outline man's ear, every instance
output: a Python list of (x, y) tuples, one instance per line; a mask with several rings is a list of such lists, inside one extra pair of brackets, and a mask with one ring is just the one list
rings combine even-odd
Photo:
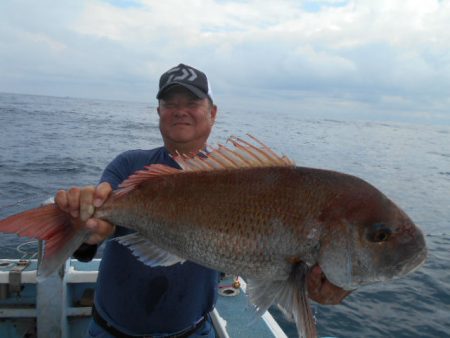
[(211, 113), (211, 118), (212, 124), (214, 124), (216, 119), (217, 111), (217, 107), (216, 105), (212, 105), (210, 115)]
[(157, 112), (160, 117), (160, 108), (158, 105), (157, 110)]

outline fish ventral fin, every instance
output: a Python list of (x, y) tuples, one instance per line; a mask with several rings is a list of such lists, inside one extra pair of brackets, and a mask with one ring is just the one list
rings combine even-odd
[(185, 259), (181, 258), (162, 249), (152, 243), (144, 237), (138, 233), (133, 233), (128, 235), (117, 237), (114, 240), (127, 247), (131, 250), (133, 255), (137, 257), (138, 260), (151, 267), (162, 266), (170, 266), (179, 263), (184, 263)]
[(250, 301), (255, 305), (257, 313), (261, 316), (272, 304), (277, 304), (280, 308), (288, 320), (295, 321), (299, 337), (304, 338), (316, 338), (317, 334), (314, 319), (307, 296), (306, 276), (308, 272), (308, 267), (304, 262), (294, 265), (290, 274), (286, 280), (280, 280), (272, 281), (249, 279), (247, 285), (247, 291)]
[(115, 191), (115, 196), (119, 197), (126, 194), (145, 182), (162, 176), (169, 175), (179, 174), (183, 172), (197, 172), (217, 170), (235, 170), (244, 168), (265, 167), (295, 167), (295, 162), (283, 155), (279, 155), (270, 148), (256, 138), (247, 133), (250, 142), (238, 137), (231, 136), (228, 140), (232, 147), (230, 147), (220, 144), (216, 147), (207, 147), (208, 151), (202, 151), (197, 154), (177, 154), (173, 158), (183, 170), (176, 169), (162, 164), (155, 164), (144, 167), (144, 169), (136, 172), (119, 185), (119, 189)]

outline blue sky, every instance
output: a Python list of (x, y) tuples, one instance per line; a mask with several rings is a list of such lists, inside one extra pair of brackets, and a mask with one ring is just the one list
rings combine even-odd
[(0, 5), (0, 91), (36, 94), (145, 101), (154, 103), (159, 75), (165, 70), (182, 62), (203, 69), (210, 78), (216, 100), (222, 110), (298, 112), (307, 116), (345, 117), (380, 120), (415, 121), (450, 124), (450, 1), (425, 0), (381, 1), (366, 0), (356, 1), (329, 0), (317, 1), (258, 0), (248, 1), (205, 0), (181, 1), (122, 0), (33, 1), (1, 0)]

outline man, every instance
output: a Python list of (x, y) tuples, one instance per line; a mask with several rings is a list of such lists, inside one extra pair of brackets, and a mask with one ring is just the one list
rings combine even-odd
[[(167, 267), (151, 268), (138, 261), (129, 250), (115, 241), (107, 241), (99, 271), (92, 321), (90, 327), (90, 336), (113, 337), (149, 336), (158, 337), (215, 337), (208, 314), (213, 308), (216, 300), (218, 276), (217, 272), (190, 262)], [(190, 66), (180, 64), (161, 75), (157, 97), (159, 104), (157, 109), (160, 119), (159, 127), (165, 146), (151, 150), (135, 150), (122, 153), (107, 166), (97, 187), (72, 188), (67, 191), (58, 191), (55, 198), (57, 205), (72, 216), (74, 225), (79, 227), (84, 226), (90, 229), (92, 234), (74, 255), (78, 259), (88, 261), (94, 256), (98, 245), (109, 237), (126, 234), (129, 230), (115, 226), (104, 221), (90, 218), (95, 208), (101, 206), (111, 193), (126, 178), (146, 165), (159, 163), (175, 167), (179, 167), (169, 155), (177, 153), (196, 153), (204, 148), (216, 118), (217, 108), (213, 103), (208, 79), (204, 73)], [(308, 278), (310, 297), (315, 300), (326, 303), (338, 303), (347, 293), (326, 282), (319, 268), (315, 266)]]

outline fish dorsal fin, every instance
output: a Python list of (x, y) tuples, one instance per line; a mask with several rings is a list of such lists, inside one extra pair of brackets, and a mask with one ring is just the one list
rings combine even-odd
[(277, 154), (271, 149), (259, 140), (247, 133), (248, 137), (261, 147), (259, 147), (238, 137), (231, 137), (227, 140), (234, 146), (233, 150), (221, 144), (214, 148), (210, 148), (210, 151), (200, 153), (200, 155), (192, 156), (178, 154), (174, 159), (184, 171), (204, 171), (226, 169), (236, 169), (256, 167), (284, 166), (291, 167), (295, 166), (294, 162), (285, 156), (281, 156)]
[(294, 167), (294, 162), (287, 157), (278, 155), (270, 148), (254, 137), (248, 134), (248, 136), (256, 145), (237, 137), (231, 137), (227, 140), (232, 144), (232, 148), (220, 144), (216, 147), (192, 156), (184, 154), (179, 154), (173, 157), (182, 170), (159, 164), (155, 164), (147, 166), (142, 170), (137, 171), (119, 185), (119, 189), (115, 193), (116, 197), (122, 196), (133, 190), (142, 183), (161, 176), (177, 174), (181, 172), (195, 172), (217, 170), (235, 170), (243, 168), (262, 167)]
[(179, 173), (181, 170), (164, 165), (160, 164), (154, 164), (143, 167), (145, 168), (137, 171), (130, 176), (119, 185), (119, 189), (115, 191), (115, 197), (123, 196), (137, 187), (142, 183), (157, 177)]

